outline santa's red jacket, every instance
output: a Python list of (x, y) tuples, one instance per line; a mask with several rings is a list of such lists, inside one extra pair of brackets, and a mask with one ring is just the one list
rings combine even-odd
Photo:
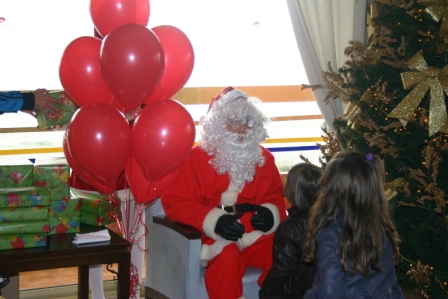
[(224, 204), (247, 203), (265, 206), (271, 210), (274, 216), (274, 226), (267, 232), (262, 232), (254, 229), (250, 222), (253, 212), (247, 212), (239, 219), (245, 228), (245, 235), (235, 243), (242, 249), (253, 244), (258, 239), (273, 233), (277, 227), (286, 217), (286, 209), (283, 197), (283, 187), (281, 177), (272, 154), (263, 147), (263, 154), (266, 161), (262, 167), (257, 166), (253, 181), (245, 185), (239, 194), (235, 185), (231, 184), (227, 173), (219, 175), (209, 162), (211, 158), (200, 146), (195, 146), (185, 161), (179, 177), (175, 184), (162, 195), (161, 201), (167, 217), (175, 221), (193, 226), (202, 232), (202, 240), (203, 246), (201, 254), (201, 261), (206, 262), (221, 252), (223, 247), (233, 242), (222, 238), (213, 231), (219, 216), (228, 213), (216, 206)]

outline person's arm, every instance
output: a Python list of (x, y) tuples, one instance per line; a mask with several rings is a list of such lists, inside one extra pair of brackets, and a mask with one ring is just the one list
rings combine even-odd
[(24, 103), (23, 96), (22, 98), (22, 93), (19, 91), (11, 91), (7, 92), (0, 92), (0, 115), (1, 113), (10, 112), (18, 112), (22, 107)]
[[(259, 205), (260, 207), (256, 209), (256, 214), (253, 215), (251, 222), (254, 229), (258, 230), (267, 235), (275, 232), (279, 224), (287, 218), (285, 202), (283, 194), (283, 185), (280, 174), (276, 165), (274, 156), (266, 148), (262, 147), (263, 153), (265, 157), (265, 164), (261, 167), (257, 167), (256, 173), (254, 180), (251, 184), (256, 189), (252, 203)], [(267, 227), (262, 227), (265, 225), (261, 225), (266, 220)]]
[(325, 228), (319, 233), (316, 258), (317, 270), (312, 288), (308, 290), (303, 299), (327, 298), (332, 299), (345, 298), (347, 286), (346, 287), (345, 278), (347, 274), (344, 272), (338, 255), (339, 243), (338, 233), (336, 227), (332, 225)]
[(38, 89), (32, 92), (22, 92), (18, 91), (0, 92), (0, 113), (9, 112), (16, 112), (21, 111), (29, 113), (34, 115), (35, 111), (39, 111), (45, 114), (47, 118), (52, 119), (58, 118), (64, 112), (54, 103), (61, 103), (60, 100), (54, 98), (48, 95), (48, 91), (44, 89)]

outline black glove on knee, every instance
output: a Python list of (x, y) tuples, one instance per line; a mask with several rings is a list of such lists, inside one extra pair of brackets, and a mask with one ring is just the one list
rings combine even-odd
[(251, 219), (251, 223), (253, 227), (257, 230), (259, 230), (265, 232), (269, 231), (273, 226), (274, 224), (274, 218), (272, 212), (267, 208), (263, 206), (254, 205), (255, 211), (256, 209), (256, 214), (253, 215)]
[(244, 230), (244, 226), (240, 223), (236, 221), (242, 217), (242, 213), (233, 215), (227, 214), (221, 216), (218, 220), (215, 227), (215, 233), (228, 240), (235, 241), (242, 237)]

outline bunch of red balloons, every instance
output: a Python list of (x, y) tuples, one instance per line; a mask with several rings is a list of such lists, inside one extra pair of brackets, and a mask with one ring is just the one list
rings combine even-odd
[[(110, 194), (117, 189), (117, 181), (124, 170), (127, 181), (136, 201), (142, 203), (147, 203), (158, 197), (173, 184), (178, 175), (180, 167), (193, 146), (195, 137), (195, 128), (193, 119), (181, 103), (171, 99), (187, 82), (193, 69), (194, 61), (193, 48), (187, 36), (175, 26), (165, 25), (147, 29), (150, 7), (149, 0), (90, 0), (90, 13), (98, 36), (83, 36), (72, 41), (66, 48), (61, 59), (59, 74), (61, 83), (66, 93), (80, 108), (73, 116), (64, 136), (63, 143), (63, 150), (69, 164), (78, 177), (100, 193)], [(127, 119), (126, 114), (135, 120), (132, 125)]]

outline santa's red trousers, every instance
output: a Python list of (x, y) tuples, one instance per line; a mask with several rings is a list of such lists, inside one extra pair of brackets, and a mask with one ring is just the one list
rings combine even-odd
[(260, 239), (250, 246), (240, 251), (235, 244), (231, 244), (225, 247), (220, 254), (209, 262), (205, 274), (205, 283), (209, 299), (236, 299), (241, 297), (243, 293), (242, 278), (247, 267), (254, 267), (264, 270), (258, 280), (260, 287), (272, 264), (272, 250), (274, 234), (271, 234)]

